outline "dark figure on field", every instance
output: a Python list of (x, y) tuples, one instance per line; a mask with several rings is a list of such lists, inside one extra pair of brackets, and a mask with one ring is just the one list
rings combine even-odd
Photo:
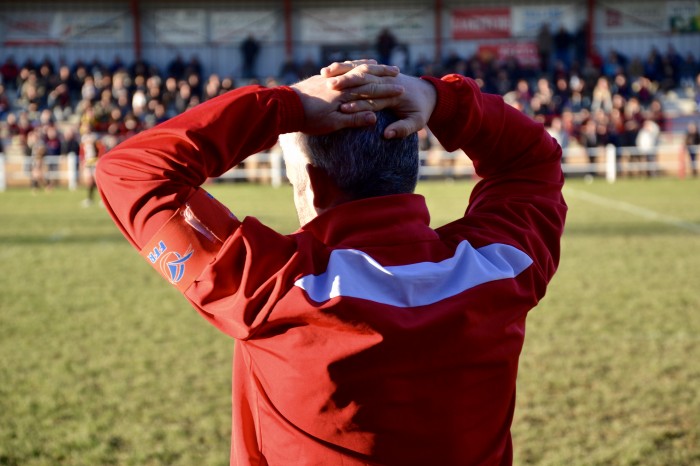
[(87, 196), (82, 202), (83, 207), (88, 207), (94, 204), (94, 197), (97, 186), (97, 182), (95, 176), (98, 159), (101, 154), (101, 144), (99, 140), (98, 135), (91, 130), (88, 125), (84, 125), (81, 129), (82, 133), (80, 147), (81, 152), (80, 157), (82, 163), (84, 174), (83, 176), (87, 186)]
[(46, 177), (46, 166), (45, 157), (47, 153), (47, 149), (46, 146), (36, 131), (33, 131), (28, 134), (27, 143), (31, 159), (30, 166), (30, 186), (33, 192), (35, 192), (40, 188), (45, 188), (49, 186)]
[[(557, 267), (566, 207), (562, 197), (561, 149), (543, 128), (496, 96), (482, 93), (474, 80), (458, 75), (419, 79), (370, 61), (334, 63), (319, 74), (289, 87), (246, 86), (215, 98), (121, 144), (101, 158), (96, 178), (109, 212), (140, 255), (180, 291), (206, 320), (235, 339), (231, 465), (343, 464), (450, 465), (512, 464), (511, 422), (514, 414), (516, 375), (528, 311), (541, 299)], [(200, 187), (208, 178), (219, 176), (249, 156), (274, 145), (280, 139), (301, 228), (292, 234), (280, 234), (253, 218), (239, 218)], [(418, 130), (427, 127), (448, 151), (462, 150), (471, 157), (481, 180), (472, 192), (466, 215), (438, 229), (431, 228), (425, 198), (413, 193), (419, 172)]]
[(698, 172), (697, 159), (697, 155), (700, 150), (700, 133), (698, 129), (698, 125), (694, 122), (689, 122), (687, 126), (685, 144), (690, 158), (691, 168), (691, 172), (693, 176), (697, 176)]
[(647, 176), (651, 177), (657, 175), (657, 149), (660, 132), (659, 124), (650, 119), (646, 119), (643, 123), (637, 135), (636, 145), (639, 155), (644, 163)]
[(253, 79), (257, 77), (256, 69), (256, 65), (260, 49), (260, 44), (253, 35), (249, 35), (241, 44), (240, 49), (243, 63), (242, 76), (245, 79)]

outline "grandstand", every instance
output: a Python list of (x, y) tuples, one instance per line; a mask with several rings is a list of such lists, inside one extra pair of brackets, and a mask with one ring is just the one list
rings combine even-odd
[[(541, 1), (485, 2), (430, 0), (328, 2), (312, 0), (167, 2), (149, 0), (45, 2), (30, 0), (0, 4), (0, 74), (2, 81), (0, 88), (0, 189), (15, 186), (80, 186), (86, 153), (102, 154), (121, 140), (233, 88), (248, 84), (272, 85), (293, 83), (331, 61), (364, 57), (383, 58), (414, 75), (439, 75), (456, 72), (475, 78), (485, 91), (500, 94), (511, 104), (546, 125), (564, 148), (564, 171), (571, 176), (604, 177), (611, 182), (619, 176), (687, 176), (692, 173), (684, 132), (688, 121), (700, 121), (700, 1), (638, 1), (604, 2), (593, 0), (569, 2)], [(468, 158), (445, 152), (429, 133), (421, 134), (422, 177), (457, 177), (474, 175)], [(277, 147), (266, 153), (256, 155), (223, 177), (281, 184), (284, 169)], [(66, 144), (69, 133), (78, 133), (78, 146)], [(57, 129), (60, 144), (48, 136), (49, 128)]]

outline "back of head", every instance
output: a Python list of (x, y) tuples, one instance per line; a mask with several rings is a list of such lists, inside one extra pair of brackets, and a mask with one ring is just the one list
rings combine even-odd
[(412, 193), (416, 187), (419, 166), (418, 139), (415, 133), (405, 138), (385, 139), (383, 135), (385, 128), (398, 119), (390, 110), (377, 111), (377, 121), (375, 125), (361, 128), (349, 128), (318, 136), (301, 135), (298, 142), (312, 165), (322, 168), (336, 183), (341, 190), (353, 199), (358, 199), (395, 194)]

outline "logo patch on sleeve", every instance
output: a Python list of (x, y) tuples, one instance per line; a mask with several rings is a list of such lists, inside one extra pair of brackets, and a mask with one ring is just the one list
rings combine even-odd
[[(207, 266), (213, 261), (231, 230), (231, 226), (237, 221), (223, 205), (206, 196), (206, 192), (200, 190), (190, 201), (181, 207), (142, 249), (140, 253), (165, 279), (183, 292), (199, 277)], [(228, 213), (225, 217), (222, 213)]]

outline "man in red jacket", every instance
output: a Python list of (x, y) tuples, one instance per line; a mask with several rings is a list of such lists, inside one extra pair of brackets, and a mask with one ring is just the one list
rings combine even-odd
[[(244, 87), (216, 98), (121, 144), (100, 160), (97, 181), (109, 211), (127, 238), (166, 279), (175, 285), (208, 321), (237, 340), (234, 357), (231, 465), (504, 465), (512, 463), (511, 425), (515, 402), (515, 384), (527, 313), (541, 299), (556, 268), (566, 209), (562, 196), (561, 149), (542, 127), (508, 106), (497, 96), (482, 94), (473, 80), (457, 75), (418, 79), (370, 62), (335, 63), (316, 76), (287, 88)], [(253, 218), (238, 219), (199, 187), (207, 178), (222, 174), (251, 155), (272, 146), (280, 135), (302, 229), (288, 236), (277, 233)], [(464, 217), (432, 230), (424, 198), (412, 193), (419, 169), (415, 132), (426, 124), (448, 151), (465, 150), (482, 180), (473, 189)]]

